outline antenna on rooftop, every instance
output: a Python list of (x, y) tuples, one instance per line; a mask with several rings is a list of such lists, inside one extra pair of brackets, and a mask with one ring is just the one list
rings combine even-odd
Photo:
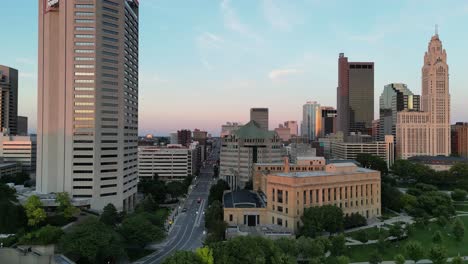
[(438, 36), (438, 24), (436, 24), (435, 27), (435, 35)]

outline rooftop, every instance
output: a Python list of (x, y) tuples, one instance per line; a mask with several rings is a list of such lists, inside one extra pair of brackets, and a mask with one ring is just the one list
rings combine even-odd
[(250, 122), (233, 132), (233, 136), (234, 135), (241, 139), (256, 139), (261, 138), (265, 139), (272, 138), (274, 137), (275, 133), (274, 131), (268, 131), (260, 128), (258, 124), (254, 121), (250, 121)]
[(438, 156), (416, 156), (408, 158), (408, 160), (416, 162), (421, 162), (433, 164), (445, 164), (464, 163), (468, 163), (468, 159), (463, 157), (458, 157)]
[(231, 191), (225, 192), (223, 199), (223, 206), (226, 208), (260, 208), (265, 207), (257, 193), (247, 190), (239, 190), (235, 191)]
[(340, 171), (342, 170), (335, 171), (306, 171), (300, 172), (278, 173), (274, 173), (271, 175), (276, 176), (288, 177), (299, 178), (315, 177), (328, 176), (335, 176), (350, 175), (358, 173), (368, 173), (377, 172), (375, 171), (370, 169), (358, 167), (357, 167), (352, 171)]

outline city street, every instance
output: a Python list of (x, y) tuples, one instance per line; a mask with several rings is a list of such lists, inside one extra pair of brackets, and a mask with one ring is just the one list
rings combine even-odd
[[(212, 163), (215, 163), (219, 156), (219, 144), (215, 144), (207, 160), (205, 168), (201, 168), (200, 173), (193, 185), (193, 189), (187, 198), (184, 205), (183, 205), (167, 238), (161, 243), (156, 252), (141, 259), (133, 263), (150, 264), (155, 264), (160, 263), (166, 258), (178, 250), (195, 250), (203, 245), (205, 225), (204, 220), (204, 211), (207, 206), (207, 201), (210, 187), (212, 183), (213, 169)], [(187, 211), (182, 213), (184, 207)]]

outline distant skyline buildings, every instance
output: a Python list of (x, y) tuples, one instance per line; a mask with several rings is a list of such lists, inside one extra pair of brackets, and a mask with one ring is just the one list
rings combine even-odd
[(17, 135), (18, 108), (18, 70), (7, 66), (0, 65), (0, 133), (4, 129), (8, 129), (9, 133), (13, 135)]
[(250, 111), (250, 121), (253, 121), (257, 123), (261, 129), (268, 130), (269, 130), (269, 109), (267, 108), (251, 108)]
[(301, 135), (306, 137), (310, 142), (314, 140), (319, 136), (321, 129), (322, 116), (321, 107), (319, 103), (315, 101), (307, 101), (303, 106), (303, 113), (301, 130)]
[(360, 132), (364, 134), (370, 134), (372, 127), (372, 122), (374, 119), (374, 62), (349, 62), (347, 57), (345, 57), (344, 53), (340, 53), (338, 61), (338, 77), (337, 100), (337, 131), (343, 131), (345, 138), (352, 132)]

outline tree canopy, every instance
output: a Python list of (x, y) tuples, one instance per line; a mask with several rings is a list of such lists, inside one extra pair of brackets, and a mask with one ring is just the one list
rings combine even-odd
[(148, 243), (152, 242), (156, 242), (164, 238), (165, 234), (163, 230), (159, 227), (155, 226), (147, 219), (142, 215), (138, 214), (126, 218), (123, 222), (119, 230), (121, 234), (126, 240), (128, 244), (138, 246), (144, 248)]
[(103, 223), (109, 226), (115, 226), (119, 221), (119, 215), (117, 211), (117, 210), (113, 204), (109, 203), (103, 209), (103, 211), (101, 215), (100, 216), (99, 220)]
[(306, 236), (314, 238), (319, 234), (324, 231), (335, 233), (343, 229), (344, 219), (342, 210), (338, 207), (330, 205), (326, 205), (318, 207), (310, 207), (305, 209), (303, 214), (301, 218), (303, 224), (300, 228), (300, 234)]
[(25, 208), (29, 226), (36, 226), (40, 223), (44, 221), (46, 218), (46, 214), (43, 208), (42, 207), (43, 205), (38, 196), (34, 195), (31, 195), (27, 200), (24, 206)]

